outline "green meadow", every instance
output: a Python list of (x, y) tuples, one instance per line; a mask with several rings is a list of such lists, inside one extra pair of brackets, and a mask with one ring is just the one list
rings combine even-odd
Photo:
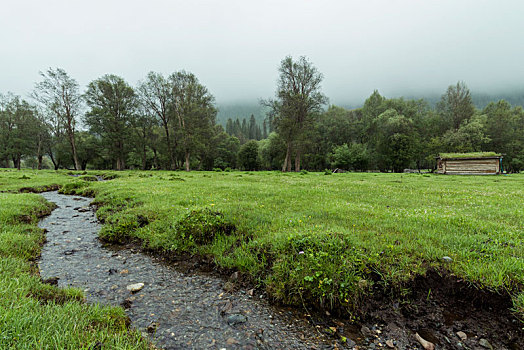
[[(98, 218), (104, 222), (101, 238), (114, 242), (136, 240), (146, 248), (173, 255), (187, 253), (211, 257), (218, 266), (239, 271), (273, 298), (284, 303), (300, 305), (304, 302), (326, 308), (342, 308), (353, 314), (376, 286), (401, 293), (413, 278), (430, 270), (446, 271), (468, 281), (476, 287), (511, 295), (514, 302), (513, 312), (522, 317), (524, 312), (524, 175), (478, 176), (455, 176), (407, 174), (351, 173), (325, 175), (321, 173), (238, 172), (179, 172), (157, 171), (91, 172), (78, 178), (69, 177), (64, 171), (0, 171), (1, 235), (0, 261), (2, 283), (0, 289), (1, 297), (0, 334), (12, 334), (0, 340), (0, 344), (15, 344), (13, 338), (23, 336), (27, 340), (42, 331), (43, 319), (61, 319), (54, 313), (70, 314), (79, 319), (76, 328), (66, 330), (75, 334), (75, 344), (86, 344), (97, 337), (88, 330), (94, 317), (105, 321), (96, 323), (96, 331), (114, 333), (113, 341), (132, 345), (140, 342), (136, 335), (122, 332), (119, 309), (100, 308), (79, 303), (80, 292), (72, 290), (52, 292), (66, 295), (65, 302), (39, 300), (38, 291), (44, 288), (37, 280), (31, 260), (37, 255), (43, 234), (35, 227), (36, 214), (50, 208), (35, 194), (13, 194), (21, 188), (34, 187), (43, 189), (52, 184), (60, 185), (62, 193), (94, 195)], [(44, 324), (51, 337), (55, 329), (64, 328), (58, 320)], [(102, 175), (111, 180), (96, 183), (91, 175)], [(19, 219), (29, 213), (32, 220), (22, 224)], [(67, 344), (63, 338), (56, 338), (57, 344)], [(10, 282), (16, 275), (18, 283)]]

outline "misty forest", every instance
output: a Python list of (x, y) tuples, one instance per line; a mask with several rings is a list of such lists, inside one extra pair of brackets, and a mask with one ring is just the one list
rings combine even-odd
[(30, 96), (24, 98), (8, 92), (0, 96), (0, 165), (6, 167), (43, 169), (115, 169), (219, 170), (232, 169), (250, 170), (315, 171), (335, 168), (356, 171), (401, 172), (405, 169), (435, 169), (435, 156), (444, 152), (470, 152), (493, 151), (504, 155), (504, 169), (509, 172), (518, 172), (524, 169), (524, 111), (518, 97), (508, 96), (517, 103), (511, 104), (503, 99), (489, 101), (489, 96), (482, 95), (475, 99), (464, 81), (451, 84), (438, 100), (429, 102), (424, 99), (388, 98), (376, 90), (365, 100), (360, 108), (348, 109), (330, 104), (321, 87), (323, 76), (307, 58), (286, 57), (279, 63), (275, 97), (262, 99), (251, 111), (258, 112), (256, 117), (247, 110), (231, 108), (217, 121), (218, 109), (213, 95), (192, 73), (181, 70), (166, 76), (152, 71), (134, 87), (119, 76), (108, 74), (96, 79), (83, 88), (61, 68), (49, 69), (42, 73)]

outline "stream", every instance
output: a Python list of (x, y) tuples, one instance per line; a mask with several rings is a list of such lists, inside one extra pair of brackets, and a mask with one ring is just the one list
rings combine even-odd
[[(185, 273), (153, 257), (144, 254), (135, 249), (126, 249), (122, 247), (106, 247), (98, 240), (99, 224), (90, 205), (91, 198), (62, 195), (55, 192), (46, 192), (41, 196), (59, 206), (38, 224), (46, 231), (46, 242), (43, 246), (39, 263), (42, 280), (51, 279), (57, 280), (60, 287), (74, 287), (83, 290), (88, 302), (124, 306), (133, 326), (148, 334), (156, 346), (166, 349), (323, 349), (334, 349), (336, 340), (321, 333), (296, 311), (271, 306), (265, 299), (248, 291), (226, 292), (223, 287), (225, 281), (220, 277), (204, 273)], [(143, 283), (142, 289), (134, 292), (128, 290), (129, 285)]]

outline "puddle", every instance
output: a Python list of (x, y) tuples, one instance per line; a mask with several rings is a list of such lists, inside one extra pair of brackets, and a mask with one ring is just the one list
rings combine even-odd
[[(295, 312), (276, 308), (257, 296), (250, 296), (245, 291), (228, 293), (223, 290), (224, 281), (219, 277), (203, 274), (186, 274), (136, 250), (103, 247), (97, 237), (101, 226), (89, 207), (91, 199), (82, 197), (61, 195), (56, 192), (42, 193), (44, 198), (57, 204), (58, 208), (40, 222), (39, 226), (46, 229), (47, 242), (43, 247), (39, 264), (42, 279), (58, 278), (58, 285), (62, 287), (75, 287), (84, 290), (87, 302), (124, 306), (133, 326), (149, 334), (157, 346), (167, 349), (273, 349), (277, 348), (296, 349), (329, 349), (334, 347), (336, 340), (325, 336)], [(137, 283), (144, 283), (143, 288), (134, 294), (126, 288)]]

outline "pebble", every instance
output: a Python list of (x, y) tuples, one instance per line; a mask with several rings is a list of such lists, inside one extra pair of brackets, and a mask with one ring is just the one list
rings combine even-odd
[(493, 350), (493, 346), (489, 343), (489, 341), (483, 338), (479, 340), (479, 345), (480, 345), (485, 348), (488, 349), (489, 349)]
[(421, 337), (417, 332), (415, 335), (415, 337), (425, 350), (433, 350), (435, 349), (435, 345)]
[(462, 332), (463, 331), (459, 331), (456, 333), (459, 338), (463, 341), (467, 340), (467, 336), (466, 333)]
[(446, 262), (452, 262), (453, 260), (452, 258), (448, 256), (444, 256), (443, 258), (442, 256), (442, 260)]
[(389, 348), (395, 348), (395, 346), (392, 340), (388, 340), (387, 339), (386, 344)]
[(144, 283), (137, 283), (129, 285), (125, 288), (129, 291), (135, 293), (133, 292), (137, 292), (143, 289), (144, 285)]
[(247, 322), (247, 317), (241, 314), (232, 314), (227, 317), (227, 323), (230, 325), (235, 325)]

